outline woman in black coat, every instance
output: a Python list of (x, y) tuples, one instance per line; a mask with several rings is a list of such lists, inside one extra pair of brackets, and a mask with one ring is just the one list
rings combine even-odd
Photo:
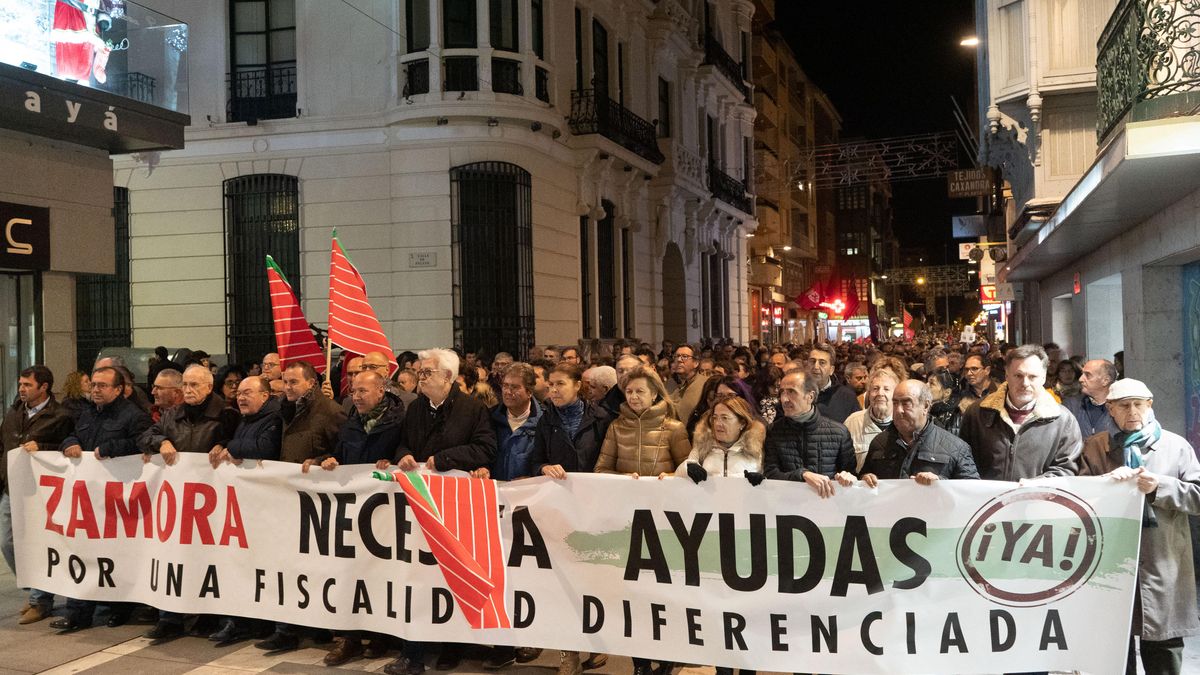
[(933, 396), (933, 403), (929, 413), (931, 422), (957, 436), (959, 432), (962, 412), (959, 405), (961, 398), (961, 394), (954, 386), (955, 377), (946, 371), (937, 371), (929, 376), (927, 382)]
[(549, 389), (542, 416), (535, 431), (534, 445), (530, 461), (533, 476), (543, 475), (563, 480), (568, 472), (592, 472), (611, 419), (604, 409), (579, 397), (582, 379), (582, 368), (569, 364), (560, 364), (547, 375)]

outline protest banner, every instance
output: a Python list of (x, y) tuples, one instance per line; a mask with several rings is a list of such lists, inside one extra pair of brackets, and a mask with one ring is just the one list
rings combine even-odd
[(173, 467), (135, 457), (107, 460), (15, 451), (7, 454), (20, 584), (79, 599), (135, 601), (178, 612), (247, 616), (322, 628), (370, 630), (420, 640), (544, 647), (762, 670), (837, 673), (907, 672), (956, 673), (1046, 670), (1122, 673), (1133, 598), (1143, 499), (1132, 484), (1101, 478), (1050, 479), (1024, 484), (946, 480), (927, 488), (908, 481), (885, 481), (875, 490), (860, 484), (823, 501), (805, 484), (769, 480), (755, 488), (742, 479), (665, 480), (584, 474), (494, 484), (452, 474), (392, 474), (393, 483), (373, 479), (368, 465), (302, 474), (296, 465), (266, 461), (211, 468), (203, 455), (182, 455)]

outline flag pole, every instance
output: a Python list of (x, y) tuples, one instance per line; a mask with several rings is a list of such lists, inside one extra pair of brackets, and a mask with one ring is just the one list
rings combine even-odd
[(325, 356), (327, 379), (332, 376), (331, 357), (331, 341), (327, 333), (325, 340)]

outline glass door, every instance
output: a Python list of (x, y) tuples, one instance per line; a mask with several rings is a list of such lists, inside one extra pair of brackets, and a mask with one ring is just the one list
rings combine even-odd
[(0, 390), (5, 408), (15, 401), (18, 375), (20, 371), (34, 364), (36, 357), (37, 333), (35, 290), (35, 276), (31, 273), (16, 273), (0, 272)]

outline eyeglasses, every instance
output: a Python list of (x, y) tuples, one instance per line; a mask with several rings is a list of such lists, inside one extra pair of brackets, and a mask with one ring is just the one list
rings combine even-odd
[(177, 390), (181, 387), (161, 386), (156, 384), (152, 386), (152, 391), (162, 391)]
[(694, 359), (694, 356), (690, 355), (682, 354), (678, 354), (673, 356), (673, 360), (678, 361), (689, 361)]
[(418, 379), (426, 379), (431, 377), (439, 371), (427, 369), (423, 369), (416, 372)]
[(981, 367), (972, 367), (968, 366), (963, 369), (964, 371), (969, 373), (983, 370), (983, 368)]
[(389, 364), (364, 364), (361, 368), (371, 370), (382, 369), (387, 369), (389, 366)]

